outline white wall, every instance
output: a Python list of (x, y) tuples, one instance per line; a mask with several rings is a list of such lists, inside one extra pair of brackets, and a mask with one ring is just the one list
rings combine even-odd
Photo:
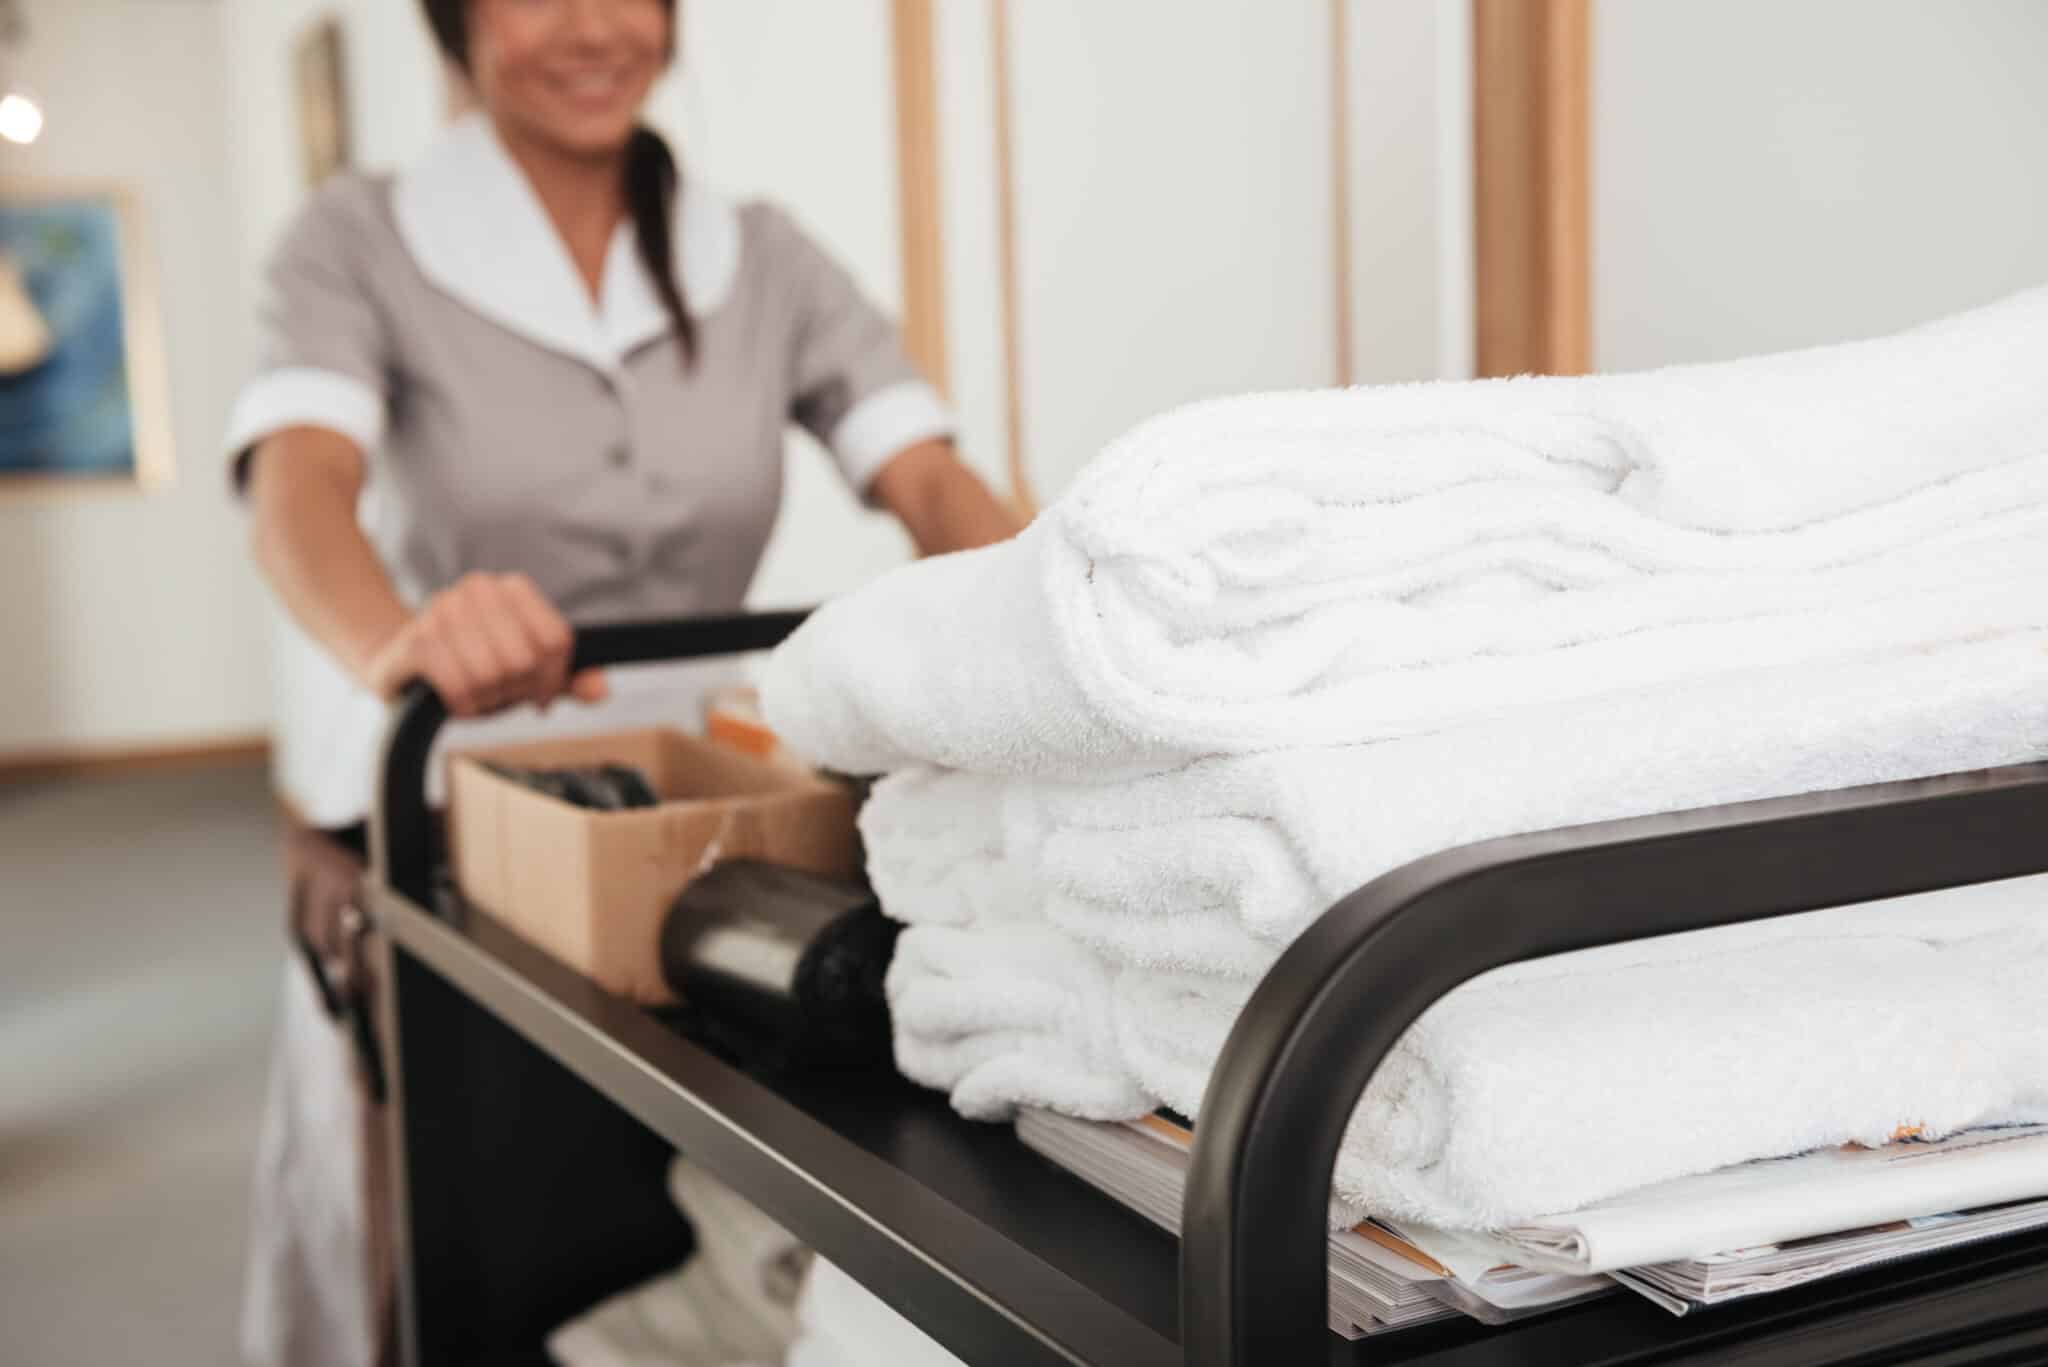
[[(1423, 378), (1460, 364), (1468, 232), (1455, 217), (1466, 169), (1461, 102), (1440, 97), (1442, 73), (1464, 74), (1462, 9), (1396, 0), (1350, 0), (1351, 297), (1339, 301), (1333, 276), (1327, 9), (1321, 5), (1277, 7), (1241, 0), (1192, 8), (1165, 0), (1034, 0), (1009, 6), (1025, 457), (1036, 493), (1048, 500), (1103, 442), (1157, 408), (1220, 392), (1332, 382), (1336, 310), (1351, 310), (1359, 381)], [(655, 101), (657, 119), (680, 133), (688, 164), (724, 187), (780, 199), (832, 249), (885, 308), (901, 306), (889, 6), (881, 0), (690, 0), (679, 79)], [(968, 462), (1000, 485), (1007, 458), (996, 169), (993, 6), (986, 0), (948, 0), (934, 9), (950, 393)], [(821, 461), (801, 440), (792, 443), (789, 498), (755, 592), (756, 601), (811, 601), (844, 589), (909, 554), (894, 524), (855, 508)]]
[(300, 39), (320, 20), (330, 14), (341, 19), (354, 159), (360, 167), (385, 171), (404, 165), (428, 144), (441, 121), (444, 95), (438, 61), (415, 0), (222, 0), (229, 45), (225, 70), (232, 110), (230, 154), (242, 225), (238, 238), (245, 279), (253, 280), (274, 241), (304, 197), (294, 90), (293, 54)]
[(2036, 0), (1797, 0), (1726, 0), (1709, 6), (1681, 0), (1601, 0), (1595, 15), (1595, 335), (1598, 364), (1607, 370), (1724, 357), (1883, 332), (2048, 280), (2048, 5)]
[(237, 288), (236, 223), (226, 161), (228, 106), (219, 79), (226, 48), (219, 7), (148, 0), (27, 0), (30, 39), (19, 69), (44, 98), (49, 119), (43, 140), (31, 148), (0, 147), (0, 174), (114, 180), (136, 190), (158, 271), (178, 468), (174, 485), (158, 492), (0, 498), (0, 752), (182, 740), (259, 730), (266, 716), (265, 659), (259, 604), (238, 523), (226, 495), (216, 446), (221, 420), (240, 372), (230, 333), (246, 310)]
[(1189, 7), (1172, 0), (1129, 0), (1113, 5), (1076, 1), (1011, 6), (1023, 387), (1032, 474), (1042, 496), (1054, 493), (1106, 441), (1141, 417), (1177, 403), (1222, 392), (1328, 383), (1333, 379), (1334, 294), (1330, 264), (1329, 125), (1323, 6), (1243, 3)]
[[(1158, 409), (1220, 393), (1334, 383), (1338, 310), (1350, 314), (1357, 382), (1422, 378), (1441, 373), (1446, 351), (1443, 286), (1463, 280), (1463, 225), (1445, 228), (1443, 187), (1466, 174), (1462, 143), (1439, 132), (1462, 117), (1458, 102), (1440, 99), (1441, 45), (1464, 31), (1461, 9), (1396, 0), (1349, 0), (1348, 194), (1352, 293), (1340, 300), (1335, 273), (1328, 8), (1321, 4), (1277, 6), (1242, 0), (1192, 7), (1167, 0), (1033, 0), (1009, 6), (1019, 285), (1019, 375), (1026, 468), (1041, 502), (1056, 496), (1074, 471), (1127, 426)], [(991, 24), (987, 0), (951, 0), (938, 8), (951, 359), (955, 394), (970, 445), (1001, 451), (1004, 440), (990, 61)]]

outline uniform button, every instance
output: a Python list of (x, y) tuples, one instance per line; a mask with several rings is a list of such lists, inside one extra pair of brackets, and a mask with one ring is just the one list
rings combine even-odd
[(630, 463), (631, 455), (629, 447), (622, 442), (611, 447), (608, 454), (609, 463), (615, 468), (623, 469)]

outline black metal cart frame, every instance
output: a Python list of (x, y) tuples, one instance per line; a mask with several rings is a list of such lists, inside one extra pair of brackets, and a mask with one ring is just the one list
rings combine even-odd
[[(731, 1066), (654, 1014), (610, 996), (488, 920), (435, 902), (436, 828), (423, 793), (429, 749), (446, 713), (422, 688), (394, 716), (373, 826), (374, 903), (385, 940), (384, 1052), (393, 1087), (403, 1350), (409, 1363), (537, 1361), (545, 1328), (604, 1294), (683, 1255), (689, 1236), (658, 1193), (659, 1164), (676, 1146), (971, 1363), (1238, 1364), (1333, 1362), (1498, 1367), (1513, 1363), (1939, 1364), (2048, 1362), (2048, 1235), (2024, 1235), (1680, 1319), (1624, 1296), (1498, 1330), (1452, 1324), (1347, 1344), (1326, 1331), (1326, 1202), (1344, 1125), (1381, 1059), (1430, 1003), (1470, 978), (1504, 964), (1604, 944), (2048, 871), (2048, 763), (1619, 821), (1495, 840), (1425, 858), (1375, 880), (1338, 902), (1286, 951), (1253, 994), (1223, 1049), (1197, 1128), (1180, 1244), (1022, 1149), (1005, 1130), (958, 1120), (937, 1099), (888, 1075), (758, 1078)], [(785, 613), (586, 629), (577, 639), (578, 668), (739, 653), (773, 646), (803, 618)]]

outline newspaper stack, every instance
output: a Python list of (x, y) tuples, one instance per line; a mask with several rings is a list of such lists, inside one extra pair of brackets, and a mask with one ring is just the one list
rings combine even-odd
[[(1655, 1185), (1579, 1210), (1481, 1234), (1374, 1220), (1330, 1235), (1331, 1326), (1351, 1338), (1462, 1315), (1494, 1325), (1588, 1299), (1621, 1284), (1675, 1315), (2048, 1225), (2048, 1125), (2014, 1125), (1966, 1131), (1935, 1142), (1907, 1139), (1877, 1148), (1846, 1147), (1748, 1163)], [(1176, 1119), (1158, 1114), (1118, 1125), (1079, 1121), (1041, 1111), (1024, 1111), (1016, 1123), (1021, 1142), (1169, 1230), (1178, 1233), (1191, 1131)]]
[(1822, 1278), (2048, 1225), (2048, 1125), (2015, 1125), (1965, 1131), (1937, 1141), (1909, 1139), (1876, 1148), (1848, 1147), (1744, 1164), (1656, 1185), (1575, 1211), (1502, 1230), (1486, 1253), (1562, 1273), (1606, 1273), (1674, 1313), (1802, 1285)]
[(2048, 1226), (2048, 1199), (1900, 1221), (1834, 1236), (1823, 1236), (1609, 1273), (1617, 1281), (1676, 1315), (1757, 1295), (1785, 1290), (1830, 1276)]
[[(1464, 1277), (1389, 1227), (1370, 1222), (1330, 1235), (1330, 1328), (1350, 1338), (1465, 1316), (1496, 1324), (1614, 1290), (1608, 1278), (1546, 1273), (1505, 1265), (1473, 1266)], [(1121, 1124), (1083, 1121), (1036, 1109), (1019, 1113), (1017, 1133), (1024, 1144), (1170, 1232), (1179, 1234), (1182, 1196), (1192, 1136), (1184, 1124), (1160, 1114)], [(1443, 1248), (1469, 1252), (1466, 1246), (1444, 1241)]]

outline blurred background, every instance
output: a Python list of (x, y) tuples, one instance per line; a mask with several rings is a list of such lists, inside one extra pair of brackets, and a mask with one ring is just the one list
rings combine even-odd
[[(958, 410), (965, 456), (1011, 498), (1042, 506), (1105, 441), (1143, 415), (1200, 396), (1244, 390), (1653, 366), (1818, 343), (1902, 327), (2048, 278), (2048, 7), (2037, 0), (1207, 0), (687, 0), (680, 61), (653, 108), (693, 176), (783, 203), (903, 320), (913, 354)], [(265, 252), (312, 184), (338, 167), (395, 168), (420, 152), (462, 98), (441, 71), (412, 0), (0, 0), (0, 945), (0, 1314), (8, 1363), (231, 1360), (269, 1026), (284, 943), (264, 735), (273, 710), (270, 615), (224, 475), (221, 429), (253, 350), (255, 283)], [(754, 594), (760, 603), (812, 602), (908, 556), (894, 525), (858, 509), (817, 453), (791, 438), (789, 500)]]

